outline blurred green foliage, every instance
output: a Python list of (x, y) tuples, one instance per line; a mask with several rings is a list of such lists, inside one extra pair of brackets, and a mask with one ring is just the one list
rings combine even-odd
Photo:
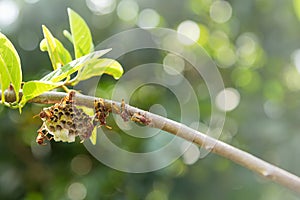
[[(17, 9), (10, 9), (11, 18), (6, 18), (0, 12), (0, 29), (12, 42), (20, 55), (23, 68), (23, 76), (25, 80), (37, 79), (52, 69), (47, 54), (40, 52), (38, 45), (42, 38), (41, 25), (46, 24), (56, 37), (68, 44), (61, 31), (68, 27), (67, 7), (74, 9), (87, 21), (96, 44), (112, 35), (131, 28), (152, 25), (159, 27), (165, 27), (177, 30), (182, 23), (188, 20), (200, 26), (200, 36), (197, 40), (205, 49), (218, 65), (226, 87), (235, 88), (241, 97), (238, 106), (227, 115), (224, 131), (221, 139), (294, 173), (299, 175), (300, 165), (299, 155), (300, 149), (299, 121), (300, 91), (299, 59), (300, 36), (299, 6), (297, 1), (271, 1), (267, 0), (245, 1), (232, 0), (227, 3), (210, 0), (172, 0), (158, 1), (117, 0), (81, 1), (69, 1), (65, 0), (45, 1), (34, 0), (16, 1), (0, 1), (0, 10), (6, 3), (15, 5)], [(40, 147), (35, 144), (36, 131), (42, 122), (38, 119), (31, 117), (39, 112), (42, 106), (33, 104), (25, 107), (21, 117), (17, 111), (0, 106), (0, 199), (148, 199), (238, 199), (298, 199), (294, 193), (274, 183), (264, 180), (251, 172), (227, 160), (212, 154), (189, 165), (182, 158), (167, 167), (151, 173), (133, 174), (116, 171), (104, 165), (90, 155), (83, 145), (78, 142), (69, 144), (53, 142), (49, 145)], [(138, 89), (133, 95), (130, 103), (144, 109), (149, 109), (152, 104), (160, 104), (165, 106), (169, 118), (180, 120), (180, 112), (175, 95), (166, 89), (154, 86)], [(162, 63), (166, 53), (146, 50), (141, 52), (132, 52), (117, 59), (124, 66), (125, 73), (138, 64), (153, 62)], [(208, 122), (211, 103), (205, 84), (202, 79), (193, 75), (192, 71), (187, 70), (185, 74), (198, 95), (202, 122)], [(96, 95), (109, 98), (115, 81), (111, 77), (102, 76)], [(120, 130), (123, 148), (138, 152), (144, 150), (143, 141), (124, 136)], [(109, 118), (114, 129), (118, 129)], [(16, 20), (9, 23), (13, 16)]]

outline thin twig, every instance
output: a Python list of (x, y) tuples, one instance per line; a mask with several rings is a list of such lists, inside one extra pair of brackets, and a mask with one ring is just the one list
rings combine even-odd
[[(208, 136), (185, 125), (163, 117), (131, 106), (126, 104), (125, 107), (125, 111), (132, 117), (133, 113), (137, 113), (150, 121), (149, 126), (154, 128), (158, 128), (192, 142), (203, 147), (207, 150), (213, 152), (247, 168), (260, 175), (294, 191), (300, 194), (300, 178), (297, 176), (286, 171), (248, 153), (223, 142)], [(66, 93), (58, 92), (47, 92), (31, 100), (32, 103), (51, 104), (59, 102), (62, 98), (66, 96)], [(96, 97), (87, 96), (79, 94), (76, 94), (76, 104), (93, 108)], [(115, 106), (121, 109), (122, 103), (104, 99), (105, 108), (110, 109)], [(6, 100), (15, 99), (12, 95), (13, 93), (6, 93)], [(1, 90), (0, 95), (1, 97)]]

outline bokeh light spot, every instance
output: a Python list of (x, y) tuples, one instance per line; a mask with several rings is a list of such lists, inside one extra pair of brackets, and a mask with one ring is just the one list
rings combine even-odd
[(270, 100), (274, 100), (279, 101), (283, 100), (284, 96), (284, 92), (285, 92), (283, 87), (280, 81), (276, 80), (268, 80), (270, 81), (265, 81), (264, 85), (264, 94), (265, 98), (269, 99)]
[(39, 40), (38, 35), (34, 32), (30, 30), (23, 30), (18, 36), (18, 42), (21, 48), (27, 51), (31, 51), (37, 48), (38, 44), (39, 44)]
[(186, 142), (182, 144), (182, 150), (185, 150), (183, 154), (183, 162), (186, 164), (191, 165), (193, 164), (199, 159), (200, 155), (200, 151), (198, 147), (198, 146), (195, 145), (190, 143), (191, 142)]
[(0, 190), (1, 194), (12, 195), (12, 193), (17, 192), (18, 190), (18, 189), (22, 183), (21, 181), (22, 181), (21, 177), (17, 170), (13, 167), (15, 166), (9, 166), (9, 168), (3, 168), (3, 164), (1, 167), (0, 182)]
[(41, 0), (25, 0), (26, 3), (30, 4), (34, 4), (40, 1)]
[(236, 57), (235, 53), (231, 48), (227, 46), (223, 46), (217, 50), (217, 55), (216, 55), (218, 62), (222, 65), (218, 65), (222, 68), (227, 68), (232, 66), (236, 61)]
[(117, 14), (120, 19), (126, 21), (130, 21), (136, 19), (137, 15), (138, 15), (139, 7), (137, 3), (135, 1), (131, 0), (122, 0), (118, 5), (117, 10)]
[(87, 190), (85, 186), (82, 183), (76, 182), (74, 183), (73, 183), (68, 187), (67, 194), (69, 199), (74, 200), (80, 200), (85, 199), (85, 198), (87, 194)]
[(236, 42), (236, 46), (237, 50), (236, 53), (239, 59), (238, 60), (239, 64), (246, 67), (257, 67), (262, 66), (264, 60), (263, 59), (264, 57), (262, 49), (260, 48), (257, 36), (255, 34), (247, 32), (248, 33), (244, 33), (239, 36)]
[(180, 23), (177, 29), (178, 35), (178, 40), (183, 44), (187, 45), (191, 45), (198, 41), (198, 40), (200, 37), (200, 29), (198, 25), (198, 24), (193, 21), (189, 20), (188, 20)]
[(173, 75), (177, 75), (183, 71), (185, 66), (185, 64), (184, 60), (180, 57), (176, 55), (169, 53), (164, 58), (163, 63), (164, 69), (168, 74)]
[(226, 89), (220, 92), (219, 93), (216, 98), (216, 104), (219, 109), (225, 111), (231, 111), (236, 108), (239, 104), (240, 100), (240, 95), (238, 91), (236, 89), (232, 88), (226, 88)]
[(86, 0), (86, 3), (88, 7), (94, 14), (99, 15), (103, 15), (108, 14), (114, 11), (114, 10), (116, 6), (116, 1), (114, 0)]
[(4, 1), (0, 1), (0, 28), (2, 28), (10, 25), (16, 21), (19, 15), (19, 8), (17, 4), (13, 1), (7, 0), (2, 0)]
[(296, 91), (300, 90), (300, 78), (299, 71), (294, 67), (289, 67), (285, 69), (283, 76), (284, 76), (285, 84), (290, 91)]
[(243, 88), (244, 91), (251, 92), (257, 91), (261, 86), (261, 78), (259, 73), (248, 68), (246, 68), (242, 67), (244, 68), (239, 68), (235, 69), (232, 73), (232, 78), (236, 86), (239, 87)]
[(138, 18), (138, 22), (137, 22), (139, 27), (144, 29), (157, 27), (160, 21), (160, 16), (155, 10), (151, 9), (145, 9), (141, 11)]
[(253, 75), (251, 71), (245, 68), (238, 68), (233, 71), (232, 76), (235, 82), (236, 86), (240, 87), (244, 87), (251, 83), (252, 79), (253, 79)]
[(292, 54), (292, 59), (295, 66), (298, 72), (300, 73), (300, 49), (295, 50)]
[(86, 155), (78, 155), (72, 159), (71, 164), (71, 168), (76, 174), (81, 175), (85, 175), (89, 173), (92, 167), (92, 163), (90, 158)]
[(210, 10), (210, 16), (212, 19), (213, 20), (218, 23), (224, 23), (228, 21), (231, 17), (232, 13), (232, 8), (229, 2), (225, 1), (216, 1), (211, 5)]
[(166, 194), (162, 191), (156, 189), (152, 191), (148, 194), (147, 195), (145, 199), (146, 200), (154, 200), (158, 199), (163, 200), (167, 200), (168, 198)]
[(209, 36), (209, 31), (207, 27), (205, 25), (199, 24), (200, 32), (200, 39), (199, 37), (198, 43), (201, 45), (205, 45), (207, 43)]
[(222, 31), (215, 31), (210, 35), (209, 40), (209, 44), (212, 49), (216, 49), (220, 48), (224, 46), (229, 46), (230, 44), (229, 39), (226, 33)]
[(165, 108), (160, 104), (156, 104), (152, 105), (149, 109), (149, 112), (157, 114), (164, 117), (167, 117), (167, 112)]
[(256, 43), (254, 38), (255, 36), (253, 34), (249, 33), (245, 33), (241, 35), (237, 38), (236, 45), (238, 49), (237, 51), (240, 56), (244, 57), (250, 55), (255, 52), (256, 48)]
[(272, 119), (276, 119), (280, 118), (283, 112), (283, 109), (280, 103), (273, 101), (269, 100), (264, 103), (264, 111), (268, 117)]
[(31, 151), (34, 157), (38, 159), (42, 159), (48, 156), (51, 152), (51, 146), (47, 141), (47, 145), (38, 145), (35, 141), (31, 141)]

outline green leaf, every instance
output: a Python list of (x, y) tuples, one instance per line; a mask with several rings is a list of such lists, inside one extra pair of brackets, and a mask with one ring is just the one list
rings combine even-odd
[(30, 81), (26, 82), (23, 86), (23, 96), (21, 102), (19, 103), (20, 107), (23, 107), (26, 103), (27, 101), (44, 93), (45, 92), (52, 90), (63, 85), (65, 83), (61, 82), (55, 83), (51, 82), (34, 80), (35, 81)]
[[(2, 91), (6, 90), (9, 86), (11, 83), (16, 94), (16, 100), (18, 103), (19, 99), (19, 90), (21, 89), (22, 75), (20, 59), (18, 54), (16, 50), (13, 45), (7, 37), (0, 32), (0, 66), (1, 86)], [(5, 101), (4, 92), (2, 92), (2, 103), (6, 102)]]
[(298, 0), (294, 0), (293, 3), (295, 12), (298, 18), (299, 21), (300, 19), (300, 1)]
[(64, 29), (63, 34), (73, 45), (73, 41), (72, 36), (70, 32), (66, 30), (65, 31)]
[(89, 28), (84, 20), (75, 12), (72, 9), (68, 8), (68, 13), (70, 26), (72, 38), (75, 54), (75, 58), (79, 58), (83, 56), (88, 54), (93, 51), (93, 46), (91, 33)]
[(78, 75), (71, 81), (73, 86), (79, 83), (80, 81), (88, 79), (94, 76), (99, 76), (103, 74), (107, 74), (112, 75), (115, 79), (119, 79), (122, 75), (123, 73), (123, 69), (119, 62), (116, 61), (111, 59), (105, 59), (97, 59), (95, 62), (91, 63), (83, 68), (82, 69)]
[(79, 70), (85, 66), (90, 64), (91, 63), (95, 62), (95, 60), (110, 51), (112, 49), (105, 49), (107, 50), (103, 50), (97, 51), (82, 57), (75, 60), (60, 68), (59, 68), (52, 72), (47, 75), (40, 80), (43, 81), (57, 82), (61, 81), (75, 72)]
[(68, 63), (72, 60), (71, 56), (68, 50), (66, 49), (65, 48), (59, 40), (55, 38), (47, 28), (47, 27), (43, 25), (42, 27), (44, 36), (44, 39), (41, 41), (40, 46), (41, 51), (48, 51), (49, 56), (54, 70), (55, 70)]
[(93, 145), (96, 145), (97, 139), (97, 129), (96, 126), (93, 130), (93, 131), (90, 137), (90, 140)]
[[(60, 62), (58, 63), (64, 65), (70, 62), (71, 60), (72, 62), (72, 58), (69, 52), (62, 44), (59, 40), (55, 38), (55, 42), (57, 46), (57, 48), (55, 52), (54, 51), (55, 55), (57, 51), (58, 57)], [(41, 51), (48, 51), (47, 46), (47, 44), (46, 39), (43, 39), (40, 44), (40, 47)]]

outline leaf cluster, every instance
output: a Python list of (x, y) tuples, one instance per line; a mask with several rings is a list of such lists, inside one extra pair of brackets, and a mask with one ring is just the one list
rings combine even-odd
[[(2, 92), (1, 103), (12, 108), (17, 108), (21, 109), (29, 100), (45, 92), (61, 87), (68, 91), (68, 86), (74, 86), (80, 82), (95, 76), (99, 76), (105, 73), (110, 75), (117, 79), (121, 77), (123, 73), (123, 67), (115, 60), (101, 57), (112, 49), (106, 49), (98, 51), (94, 51), (94, 47), (90, 30), (86, 22), (74, 11), (68, 8), (68, 13), (70, 28), (70, 32), (66, 30), (63, 31), (64, 36), (73, 44), (75, 58), (73, 60), (71, 54), (57, 38), (55, 38), (48, 28), (44, 25), (42, 26), (42, 30), (44, 38), (40, 43), (40, 50), (48, 53), (52, 65), (53, 71), (38, 80), (31, 80), (26, 82), (22, 82), (22, 72), (20, 58), (16, 50), (11, 42), (4, 34), (0, 33), (0, 87), (2, 91), (11, 90), (16, 93), (16, 102), (6, 102), (5, 99), (4, 92)], [(21, 89), (23, 93), (22, 97), (18, 96)]]

